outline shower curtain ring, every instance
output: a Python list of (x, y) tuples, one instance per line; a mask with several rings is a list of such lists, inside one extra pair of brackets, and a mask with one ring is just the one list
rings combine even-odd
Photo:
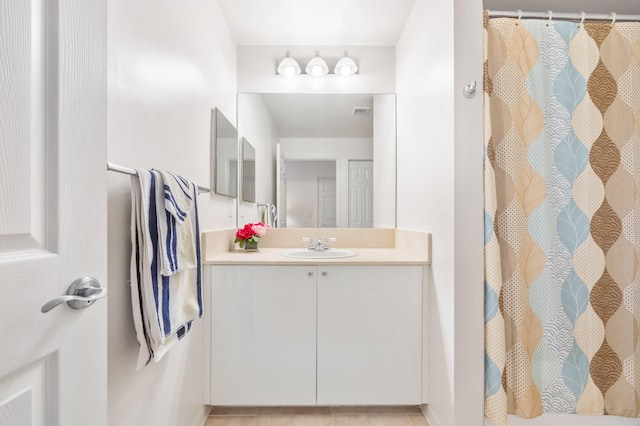
[(553, 13), (552, 10), (548, 10), (547, 12), (548, 16), (548, 20), (546, 24), (546, 26), (550, 26), (552, 22)]
[(517, 12), (517, 17), (518, 21), (521, 21), (523, 12), (521, 12), (523, 11), (519, 9), (515, 12)]
[(581, 18), (580, 22), (579, 27), (583, 27), (584, 26), (584, 22), (586, 17), (586, 13), (584, 11), (580, 13)]
[(614, 12), (612, 12), (612, 21), (610, 25), (612, 28), (615, 25), (616, 21), (617, 14)]

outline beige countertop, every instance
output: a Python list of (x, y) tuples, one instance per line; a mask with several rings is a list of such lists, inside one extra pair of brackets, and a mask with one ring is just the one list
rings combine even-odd
[(260, 248), (258, 252), (246, 252), (239, 250), (234, 250), (220, 253), (209, 256), (204, 260), (204, 264), (219, 265), (253, 264), (260, 265), (314, 265), (319, 264), (332, 265), (429, 265), (429, 259), (411, 251), (394, 248), (357, 248), (351, 249), (359, 254), (351, 257), (327, 259), (318, 258), (312, 259), (287, 257), (281, 254), (296, 250), (304, 250), (303, 246), (293, 248)]
[[(417, 231), (394, 229), (270, 229), (267, 234), (259, 243), (259, 252), (243, 252), (233, 241), (236, 230), (230, 229), (204, 232), (203, 237), (203, 252), (204, 264), (221, 265), (251, 264), (264, 265), (314, 265), (318, 264), (341, 265), (429, 265), (431, 261), (431, 237), (429, 233)], [(331, 244), (332, 249), (338, 250), (345, 249), (356, 251), (358, 255), (351, 257), (327, 259), (317, 258), (300, 258), (284, 257), (282, 253), (298, 250), (306, 250), (306, 244), (300, 240), (303, 235), (321, 239), (337, 237)]]

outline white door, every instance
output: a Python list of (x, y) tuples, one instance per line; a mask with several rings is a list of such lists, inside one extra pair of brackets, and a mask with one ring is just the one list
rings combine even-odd
[(0, 425), (57, 425), (64, 426), (107, 425), (106, 352), (106, 299), (99, 300), (87, 309), (74, 311), (64, 303), (45, 314), (40, 308), (51, 299), (64, 295), (68, 287), (78, 277), (93, 276), (106, 286), (106, 270), (106, 0), (1, 0), (0, 6), (0, 171)]
[(349, 228), (369, 228), (373, 227), (373, 161), (369, 160), (359, 161), (351, 160), (349, 163)]
[(336, 228), (336, 180), (329, 178), (318, 178), (318, 227), (323, 228)]

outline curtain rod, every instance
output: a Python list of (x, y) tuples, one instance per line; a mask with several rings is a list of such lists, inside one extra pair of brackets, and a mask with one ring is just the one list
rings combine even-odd
[[(113, 171), (124, 174), (135, 176), (137, 176), (137, 171), (134, 169), (122, 166), (109, 162), (107, 162), (107, 171)], [(209, 193), (211, 189), (203, 187), (197, 186), (199, 193)]]
[[(533, 18), (544, 19), (549, 19), (550, 16), (549, 11), (545, 12), (517, 11), (511, 11), (487, 10), (489, 17)], [(629, 15), (609, 13), (610, 14), (599, 14), (587, 13), (584, 15), (586, 20), (607, 20), (611, 21), (615, 19), (615, 21), (640, 21), (640, 15)], [(551, 11), (551, 20), (571, 20), (580, 21), (583, 17), (582, 12), (576, 13), (555, 13)]]

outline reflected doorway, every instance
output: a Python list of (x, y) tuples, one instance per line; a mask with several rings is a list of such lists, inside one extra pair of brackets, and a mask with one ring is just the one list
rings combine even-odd
[[(286, 159), (286, 210), (286, 227), (299, 228), (336, 227), (336, 222), (336, 183), (336, 160), (294, 160)], [(333, 180), (333, 192), (320, 193), (320, 182), (327, 183)], [(320, 224), (321, 215), (325, 226)], [(330, 188), (323, 185), (323, 191)], [(321, 195), (325, 198), (319, 202)], [(333, 208), (333, 214), (330, 213)]]

